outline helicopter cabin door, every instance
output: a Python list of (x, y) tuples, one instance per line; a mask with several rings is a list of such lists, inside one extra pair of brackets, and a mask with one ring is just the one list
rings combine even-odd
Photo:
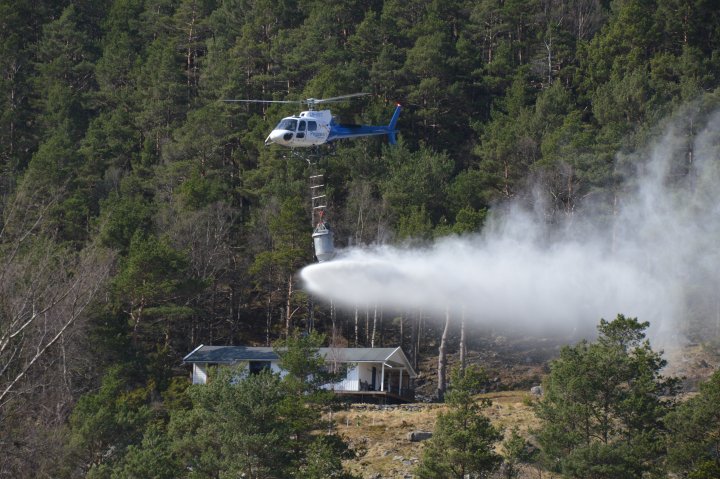
[(296, 135), (296, 139), (301, 140), (305, 140), (306, 122), (305, 120), (300, 120), (299, 122), (298, 129)]

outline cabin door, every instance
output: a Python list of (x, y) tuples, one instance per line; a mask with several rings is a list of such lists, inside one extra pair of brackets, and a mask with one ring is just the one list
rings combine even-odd
[(376, 381), (377, 371), (376, 367), (372, 367), (371, 382), (371, 390), (374, 391), (376, 390)]

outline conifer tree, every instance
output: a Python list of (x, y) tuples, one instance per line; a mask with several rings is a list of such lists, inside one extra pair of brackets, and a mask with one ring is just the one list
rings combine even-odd
[(462, 479), (466, 477), (490, 477), (491, 473), (500, 465), (502, 459), (494, 450), (495, 443), (501, 439), (502, 435), (490, 422), (488, 418), (482, 414), (482, 410), (490, 406), (490, 401), (486, 399), (477, 400), (474, 396), (479, 392), (486, 378), (483, 372), (473, 365), (463, 369), (453, 370), (449, 389), (444, 399), (449, 409), (438, 416), (435, 429), (423, 452), (423, 456), (416, 472), (421, 479), (432, 479), (451, 478)]
[(669, 430), (667, 438), (669, 468), (683, 478), (696, 479), (708, 479), (720, 477), (720, 371), (716, 371), (705, 383), (701, 384), (699, 394), (679, 405), (677, 409), (669, 414), (665, 421)]
[(671, 405), (671, 399), (676, 391), (676, 379), (662, 377), (661, 370), (666, 364), (660, 353), (654, 352), (643, 334), (649, 323), (619, 315), (612, 321), (601, 320), (598, 327), (599, 337), (595, 343), (584, 342), (563, 348), (559, 358), (551, 363), (551, 373), (544, 383), (544, 396), (536, 405), (535, 411), (542, 422), (537, 434), (546, 466), (570, 478), (634, 478), (657, 473), (662, 470), (663, 447), (662, 420)]

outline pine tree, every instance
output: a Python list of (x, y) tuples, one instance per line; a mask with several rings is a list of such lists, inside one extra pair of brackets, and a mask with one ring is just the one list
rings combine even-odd
[(502, 435), (490, 422), (488, 418), (482, 414), (482, 410), (490, 406), (490, 401), (486, 399), (477, 400), (474, 395), (478, 393), (486, 379), (484, 373), (475, 366), (469, 366), (463, 370), (457, 369), (453, 371), (449, 390), (444, 398), (449, 410), (438, 416), (435, 429), (423, 452), (422, 460), (416, 471), (419, 478), (426, 479), (456, 478), (461, 479), (467, 477), (488, 477), (500, 464), (502, 459), (494, 450), (495, 443), (501, 439)]
[(699, 479), (708, 479), (720, 477), (720, 371), (716, 371), (707, 382), (701, 384), (699, 394), (689, 399), (668, 415), (665, 421), (669, 431), (667, 438), (668, 454), (668, 461), (670, 469), (684, 478)]
[(602, 319), (598, 327), (599, 337), (595, 343), (582, 342), (574, 346), (564, 346), (558, 359), (552, 362), (550, 374), (544, 383), (544, 397), (536, 404), (535, 411), (542, 423), (537, 433), (545, 463), (550, 469), (572, 478), (633, 478), (660, 472), (663, 453), (662, 419), (669, 409), (675, 389), (677, 381), (663, 377), (660, 372), (666, 364), (659, 353), (652, 350), (643, 333), (650, 323), (641, 323), (634, 319), (619, 315), (611, 323)]

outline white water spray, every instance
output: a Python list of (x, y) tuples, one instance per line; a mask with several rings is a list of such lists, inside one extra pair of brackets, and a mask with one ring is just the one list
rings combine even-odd
[(688, 317), (702, 317), (705, 326), (714, 323), (712, 309), (719, 309), (720, 256), (720, 112), (709, 116), (701, 133), (688, 135), (688, 124), (697, 125), (697, 118), (676, 119), (648, 151), (627, 156), (619, 164), (630, 164), (633, 172), (626, 175), (614, 212), (586, 204), (579, 216), (550, 232), (542, 217), (518, 206), (495, 212), (482, 235), (446, 238), (426, 248), (407, 248), (386, 246), (345, 250), (335, 261), (307, 266), (301, 273), (307, 291), (349, 308), (359, 305), (375, 304), (407, 311), (420, 310), (441, 314), (448, 307), (458, 312), (464, 307), (468, 318), (494, 327), (531, 332), (591, 331), (600, 318), (612, 319), (619, 313), (651, 322), (651, 334), (665, 343), (675, 342)]

